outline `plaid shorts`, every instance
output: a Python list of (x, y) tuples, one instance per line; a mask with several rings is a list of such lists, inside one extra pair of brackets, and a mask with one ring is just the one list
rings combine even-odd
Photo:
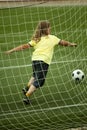
[(33, 84), (36, 88), (41, 87), (42, 87), (45, 81), (45, 80), (48, 70), (49, 65), (46, 63), (42, 61), (32, 61), (33, 75), (34, 79), (35, 79), (33, 83)]

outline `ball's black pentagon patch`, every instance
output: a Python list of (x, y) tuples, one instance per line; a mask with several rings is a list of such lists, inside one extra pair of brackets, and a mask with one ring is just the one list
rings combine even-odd
[(80, 73), (80, 71), (77, 71), (78, 76)]

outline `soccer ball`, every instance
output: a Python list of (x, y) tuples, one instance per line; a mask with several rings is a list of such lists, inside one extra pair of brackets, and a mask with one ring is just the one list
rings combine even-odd
[(76, 71), (75, 69), (72, 73), (72, 79), (77, 82), (82, 81), (84, 78), (84, 72), (82, 70), (78, 69)]

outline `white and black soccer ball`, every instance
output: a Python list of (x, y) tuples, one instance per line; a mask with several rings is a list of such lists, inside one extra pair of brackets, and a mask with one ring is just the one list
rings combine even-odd
[(84, 75), (85, 76), (83, 71), (79, 69), (75, 70), (72, 72), (72, 78), (73, 80), (78, 82), (83, 80), (84, 79)]

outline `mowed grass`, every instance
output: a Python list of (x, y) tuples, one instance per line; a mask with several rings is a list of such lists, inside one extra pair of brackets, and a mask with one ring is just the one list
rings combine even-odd
[[(67, 128), (77, 127), (82, 126), (86, 126), (87, 124), (87, 80), (86, 76), (87, 70), (87, 6), (64, 6), (62, 7), (27, 7), (7, 9), (0, 9), (0, 129), (4, 130), (5, 129), (11, 129), (15, 130), (19, 129), (32, 130), (64, 130)], [(79, 44), (76, 48), (68, 47), (61, 47), (59, 46), (55, 48), (52, 63), (49, 68), (48, 74), (46, 78), (46, 81), (43, 87), (39, 89), (32, 95), (31, 100), (31, 105), (27, 105), (23, 104), (22, 99), (23, 98), (22, 89), (26, 85), (32, 74), (31, 60), (31, 56), (34, 49), (29, 49), (19, 52), (15, 52), (10, 55), (7, 55), (4, 53), (5, 51), (29, 41), (36, 26), (39, 20), (44, 20), (42, 19), (46, 19), (51, 22), (51, 26), (52, 34), (56, 35), (60, 38)], [(77, 84), (72, 80), (71, 75), (72, 71), (79, 68), (85, 73), (85, 79), (81, 83)]]

